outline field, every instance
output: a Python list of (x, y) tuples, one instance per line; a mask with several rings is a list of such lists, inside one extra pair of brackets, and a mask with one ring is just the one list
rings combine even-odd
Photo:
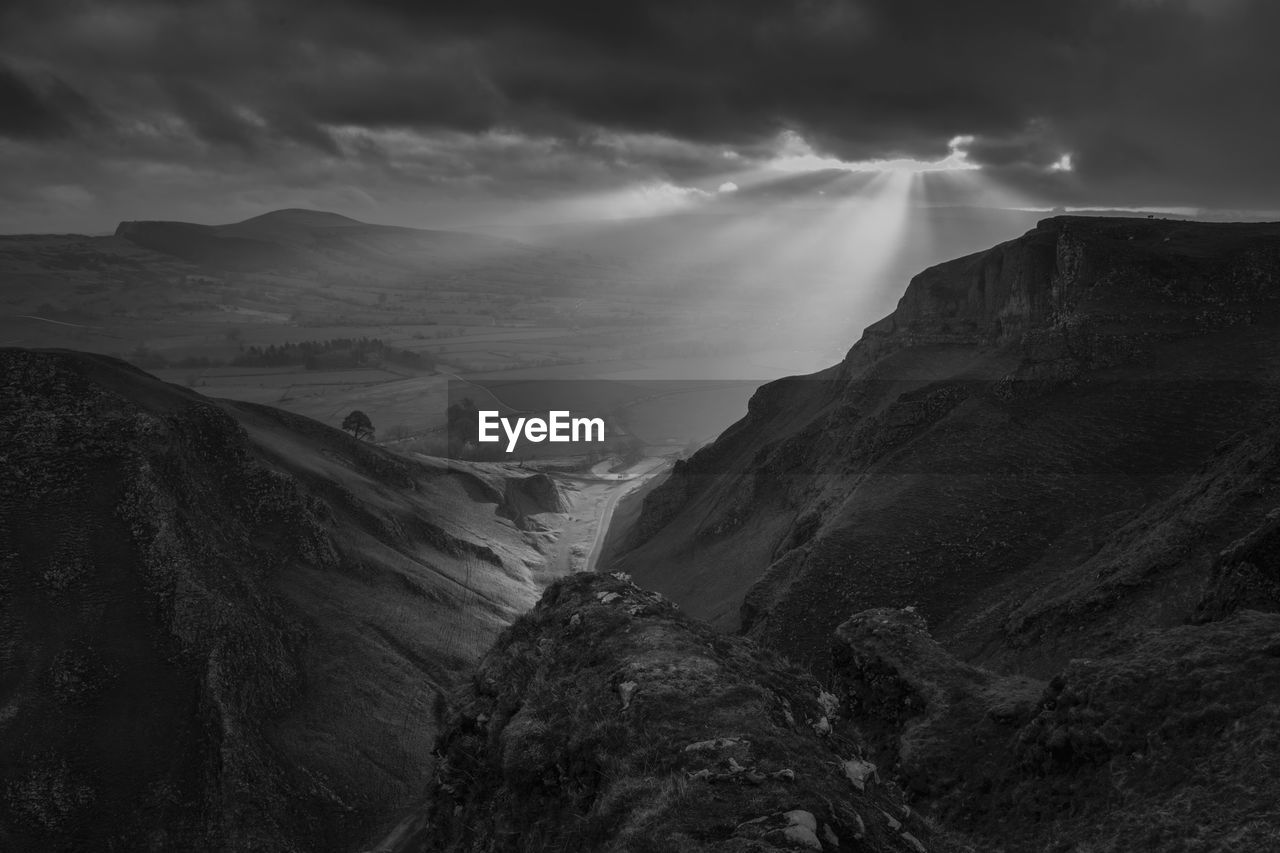
[[(577, 252), (542, 250), (504, 241), (448, 263), (369, 262), (359, 266), (342, 257), (286, 268), (220, 268), (138, 246), (120, 236), (0, 236), (0, 345), (69, 348), (120, 356), (164, 379), (213, 396), (273, 405), (335, 425), (356, 408), (371, 417), (377, 441), (408, 450), (441, 451), (448, 404), (461, 396), (505, 413), (560, 408), (607, 419), (612, 453), (622, 446), (647, 455), (673, 455), (708, 441), (743, 414), (753, 388), (778, 376), (817, 369), (840, 355), (828, 342), (807, 350), (768, 351), (769, 313), (747, 300), (694, 313), (671, 292), (672, 283), (647, 281), (631, 267), (611, 264)], [(360, 338), (376, 339), (392, 349), (428, 356), (433, 367), (416, 369), (383, 360), (331, 369), (295, 364), (259, 368), (231, 364), (253, 348)], [(528, 447), (532, 456), (599, 456), (600, 448)]]

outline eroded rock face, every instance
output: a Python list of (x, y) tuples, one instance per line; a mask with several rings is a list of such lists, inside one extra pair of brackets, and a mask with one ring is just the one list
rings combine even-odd
[(1110, 852), (1185, 849), (1224, 851), (1268, 849), (1280, 823), (1280, 780), (1266, 769), (1280, 747), (1280, 713), (1273, 700), (1280, 690), (1280, 614), (1243, 611), (1215, 623), (1154, 632), (1123, 654), (1073, 662), (1046, 683), (1000, 675), (961, 663), (937, 645), (916, 613), (877, 609), (860, 614), (840, 626), (833, 647), (834, 685), (842, 704), (842, 733), (865, 741), (882, 777), (900, 782), (910, 803), (985, 851), (1097, 850)]
[(399, 840), (396, 850), (583, 851), (759, 851), (782, 849), (893, 851), (951, 850), (950, 844), (904, 807), (896, 787), (881, 782), (853, 742), (822, 732), (817, 722), (833, 711), (835, 700), (810, 677), (745, 640), (721, 635), (685, 617), (662, 597), (634, 586), (625, 576), (579, 574), (551, 586), (537, 606), (502, 635), (455, 708), (439, 746), (440, 760), (431, 807), (413, 837)]
[(514, 477), (507, 479), (504, 497), (504, 508), (518, 522), (540, 513), (561, 513), (569, 511), (569, 503), (557, 482), (544, 473), (537, 473), (518, 478)]
[[(1009, 757), (990, 747), (1006, 742), (1035, 712), (1045, 684), (1019, 676), (1002, 676), (965, 664), (943, 650), (930, 635), (923, 617), (911, 610), (875, 609), (858, 614), (838, 627), (832, 647), (833, 688), (842, 701), (845, 718), (867, 744), (873, 761), (891, 778), (898, 779), (912, 798), (937, 803), (948, 800), (959, 788), (972, 796), (975, 779), (994, 776), (1004, 771)], [(969, 808), (981, 808), (979, 803), (969, 803)]]

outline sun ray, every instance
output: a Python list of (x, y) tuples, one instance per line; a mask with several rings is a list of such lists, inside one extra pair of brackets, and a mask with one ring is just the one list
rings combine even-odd
[(889, 312), (908, 275), (943, 259), (939, 255), (965, 253), (975, 239), (988, 244), (1005, 216), (1015, 229), (1016, 210), (990, 217), (960, 215), (979, 207), (1018, 207), (1027, 200), (967, 160), (968, 137), (955, 136), (945, 157), (934, 160), (884, 159), (853, 162), (817, 155), (798, 135), (784, 136), (775, 156), (709, 175), (692, 187), (658, 182), (586, 194), (544, 205), (536, 212), (541, 222), (557, 222), (572, 229), (586, 251), (620, 251), (639, 263), (638, 287), (647, 279), (658, 292), (670, 295), (688, 316), (714, 316), (728, 305), (767, 317), (792, 339), (826, 339), (843, 346), (864, 327)]

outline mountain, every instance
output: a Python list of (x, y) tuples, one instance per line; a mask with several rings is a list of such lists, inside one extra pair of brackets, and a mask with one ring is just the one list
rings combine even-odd
[(541, 474), (396, 456), (305, 418), (263, 406), (204, 398), (110, 358), (82, 353), (0, 349), (0, 429), (6, 437), (0, 468), (5, 483), (0, 520), (0, 847), (7, 850), (345, 851), (415, 800), (430, 775), (437, 706), (501, 628), (532, 605), (545, 582), (537, 543), (540, 513), (564, 510), (557, 488)]
[(502, 256), (533, 256), (537, 252), (515, 241), (467, 233), (373, 225), (333, 213), (300, 209), (278, 210), (233, 224), (214, 226), (165, 221), (126, 221), (119, 224), (114, 235), (147, 249), (206, 266), (231, 270), (296, 269), (332, 270), (335, 265), (358, 267), (363, 265), (402, 271), (420, 268), (436, 271)]
[(780, 380), (758, 390), (745, 418), (684, 463), (646, 501), (631, 548), (616, 565), (722, 629), (742, 629), (775, 649), (823, 670), (831, 632), (851, 614), (873, 607), (917, 607), (944, 646), (970, 661), (1047, 676), (1075, 658), (1131, 647), (1133, 632), (1182, 624), (1195, 611), (1210, 579), (1225, 570), (1218, 553), (1261, 528), (1277, 504), (1274, 428), (1280, 370), (1280, 225), (1054, 217), (1015, 240), (929, 269), (913, 278), (893, 314), (868, 328), (841, 364), (815, 375)]
[(368, 227), (367, 223), (337, 213), (299, 208), (286, 208), (252, 217), (234, 225), (223, 226), (224, 230), (243, 230), (252, 233), (262, 233), (273, 230), (284, 231), (297, 231), (315, 228)]

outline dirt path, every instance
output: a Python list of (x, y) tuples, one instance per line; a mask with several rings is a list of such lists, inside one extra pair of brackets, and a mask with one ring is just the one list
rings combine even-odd
[(617, 504), (626, 495), (639, 488), (652, 477), (662, 474), (673, 463), (665, 457), (650, 457), (622, 471), (606, 471), (600, 465), (588, 475), (554, 475), (572, 488), (571, 507), (548, 562), (548, 567), (555, 576), (596, 569)]

